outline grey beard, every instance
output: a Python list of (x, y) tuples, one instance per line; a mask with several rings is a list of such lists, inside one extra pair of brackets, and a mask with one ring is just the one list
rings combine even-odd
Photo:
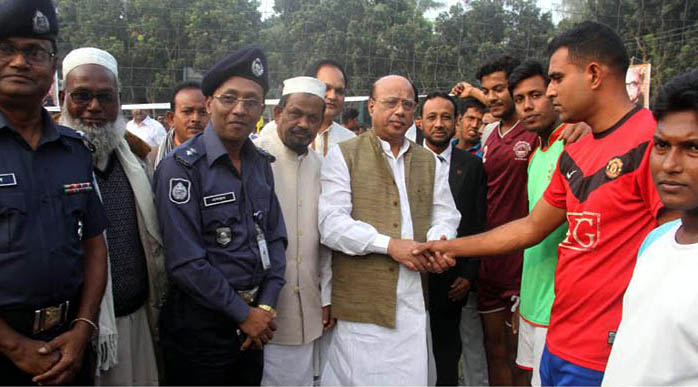
[(126, 120), (120, 111), (115, 121), (109, 122), (103, 126), (99, 127), (89, 125), (85, 125), (78, 119), (71, 117), (64, 103), (61, 116), (59, 120), (59, 124), (69, 127), (77, 131), (81, 131), (84, 135), (95, 147), (95, 151), (93, 154), (93, 160), (94, 164), (98, 169), (102, 170), (106, 167), (109, 157), (119, 144), (124, 137), (126, 129)]

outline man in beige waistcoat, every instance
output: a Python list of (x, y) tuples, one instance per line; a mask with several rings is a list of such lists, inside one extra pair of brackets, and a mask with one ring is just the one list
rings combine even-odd
[(321, 245), (318, 227), (318, 201), (321, 189), (320, 182), (321, 155), (309, 150), (309, 145), (316, 136), (322, 122), (325, 108), (325, 83), (310, 77), (297, 77), (285, 80), (281, 99), (274, 109), (275, 129), (265, 131), (255, 140), (255, 144), (275, 156), (277, 161), (272, 164), (276, 192), (283, 212), (288, 238), (285, 275), (286, 285), (282, 288), (277, 305), (277, 329), (271, 342), (265, 346), (262, 385), (280, 385), (313, 386), (313, 349), (315, 341), (323, 334), (323, 328), (330, 329), (331, 320), (329, 315), (331, 270), (330, 251)]
[(322, 192), (319, 205), (319, 223), (322, 243), (332, 249), (332, 313), (338, 320), (327, 354), (327, 361), (322, 370), (322, 385), (427, 385), (427, 319), (420, 271), (441, 271), (443, 266), (411, 254), (412, 247), (421, 241), (455, 237), (460, 218), (449, 188), (447, 169), (442, 167), (433, 154), (405, 138), (405, 134), (412, 122), (417, 104), (417, 89), (404, 77), (391, 75), (379, 79), (372, 87), (368, 107), (372, 122), (372, 129), (359, 136), (331, 148), (322, 166)]

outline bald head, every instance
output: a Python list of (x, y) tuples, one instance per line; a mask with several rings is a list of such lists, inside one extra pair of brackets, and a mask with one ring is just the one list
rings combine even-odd
[(376, 90), (377, 85), (383, 82), (387, 81), (396, 80), (400, 79), (408, 83), (412, 89), (414, 94), (414, 98), (415, 102), (418, 102), (418, 93), (416, 88), (412, 82), (406, 78), (402, 76), (398, 75), (388, 75), (380, 78), (373, 83), (370, 91), (369, 98), (374, 98)]
[(374, 83), (372, 89), (368, 107), (372, 122), (376, 135), (385, 141), (398, 145), (402, 144), (406, 132), (414, 120), (414, 113), (417, 103), (417, 95), (415, 87), (409, 80), (404, 77), (395, 75), (390, 75), (381, 78)]

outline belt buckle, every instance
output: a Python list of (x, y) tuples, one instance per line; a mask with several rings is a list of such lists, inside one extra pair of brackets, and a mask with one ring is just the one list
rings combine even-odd
[(255, 288), (247, 290), (238, 290), (237, 293), (248, 305), (252, 305), (255, 301), (257, 293), (259, 288), (255, 286)]
[(33, 334), (37, 334), (58, 326), (67, 320), (67, 317), (69, 305), (69, 300), (58, 305), (35, 310), (34, 317)]

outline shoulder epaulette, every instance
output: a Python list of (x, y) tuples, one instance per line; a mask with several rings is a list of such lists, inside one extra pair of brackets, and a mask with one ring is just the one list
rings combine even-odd
[(204, 154), (203, 152), (198, 150), (191, 142), (185, 146), (180, 147), (175, 150), (173, 156), (176, 162), (190, 169)]
[(64, 136), (78, 140), (92, 153), (96, 152), (96, 148), (92, 142), (86, 138), (83, 132), (72, 129), (71, 128), (59, 125), (55, 125), (59, 134)]
[(276, 157), (264, 149), (260, 147), (255, 145), (256, 150), (271, 163), (275, 162), (276, 161)]

